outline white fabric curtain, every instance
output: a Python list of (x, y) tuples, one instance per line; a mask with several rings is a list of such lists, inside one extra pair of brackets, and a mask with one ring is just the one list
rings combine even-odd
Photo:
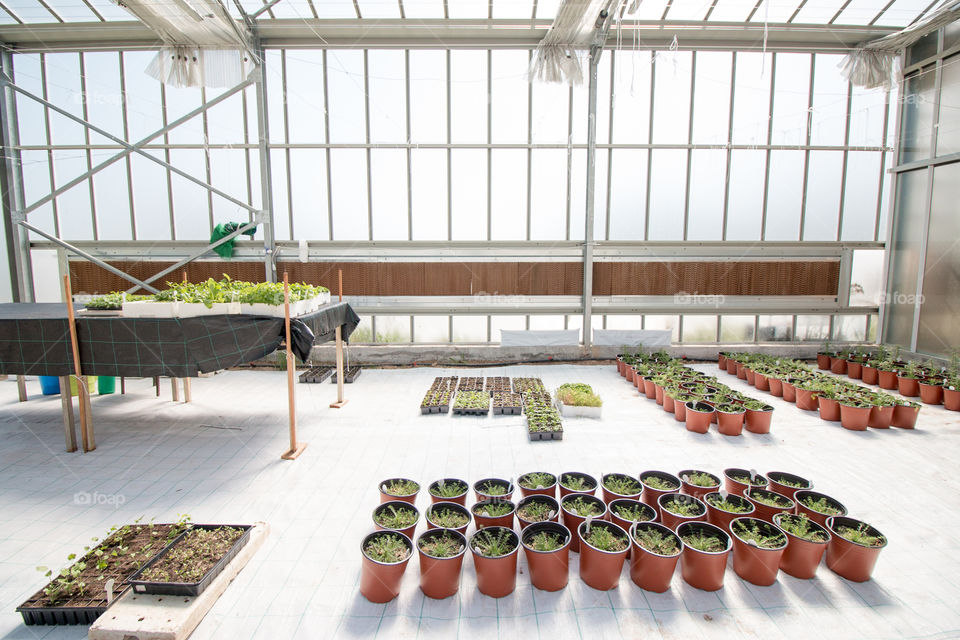
[(146, 69), (147, 74), (165, 84), (175, 87), (197, 87), (220, 88), (232, 87), (247, 79), (255, 67), (254, 62), (243, 49), (220, 49), (179, 46), (162, 48)]

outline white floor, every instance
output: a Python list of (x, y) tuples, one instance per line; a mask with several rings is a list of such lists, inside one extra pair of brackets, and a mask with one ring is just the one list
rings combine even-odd
[[(281, 461), (287, 438), (285, 375), (279, 372), (236, 371), (194, 381), (192, 405), (171, 403), (168, 381), (158, 399), (147, 380), (129, 381), (127, 394), (94, 398), (98, 449), (90, 454), (64, 453), (59, 396), (41, 397), (37, 380), (30, 382), (30, 402), (18, 404), (13, 380), (0, 384), (0, 638), (84, 638), (84, 627), (25, 627), (14, 608), (45, 582), (36, 565), (63, 566), (67, 556), (113, 525), (142, 517), (164, 522), (188, 512), (196, 522), (271, 523), (270, 539), (200, 625), (193, 638), (516, 638), (629, 638), (804, 637), (929, 638), (960, 637), (960, 498), (960, 414), (929, 407), (922, 409), (917, 430), (850, 432), (753, 389), (776, 406), (771, 435), (731, 437), (691, 434), (652, 401), (643, 398), (610, 367), (562, 366), (469, 369), (366, 370), (347, 391), (350, 402), (341, 410), (327, 408), (336, 395), (334, 384), (296, 385), (300, 437), (310, 444), (299, 461)], [(870, 583), (850, 584), (821, 565), (817, 579), (806, 582), (782, 575), (775, 586), (762, 588), (743, 583), (729, 567), (724, 589), (713, 594), (688, 587), (677, 574), (668, 594), (648, 594), (631, 583), (626, 569), (616, 591), (596, 592), (579, 581), (576, 554), (572, 554), (570, 585), (554, 595), (531, 588), (522, 553), (516, 593), (498, 601), (478, 594), (471, 559), (465, 559), (460, 594), (443, 601), (428, 600), (419, 592), (417, 560), (410, 561), (399, 598), (388, 605), (372, 605), (358, 594), (361, 537), (372, 529), (370, 514), (378, 502), (377, 481), (400, 475), (427, 483), (441, 477), (514, 477), (532, 470), (640, 473), (648, 469), (702, 468), (718, 474), (730, 466), (789, 471), (813, 479), (817, 488), (847, 504), (852, 516), (869, 521), (890, 538)], [(521, 416), (459, 417), (418, 414), (419, 400), (435, 375), (541, 376), (549, 387), (576, 381), (591, 383), (605, 400), (603, 420), (567, 419), (564, 441), (528, 442)], [(719, 380), (747, 392), (746, 384), (722, 372)]]

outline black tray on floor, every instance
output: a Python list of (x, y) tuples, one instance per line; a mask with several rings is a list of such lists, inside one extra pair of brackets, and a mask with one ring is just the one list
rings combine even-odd
[[(362, 369), (358, 366), (355, 367), (351, 367), (345, 371), (344, 376), (344, 383), (348, 384), (354, 382), (360, 375)], [(331, 377), (331, 383), (337, 383), (337, 374), (335, 370), (334, 370)]]
[(25, 625), (76, 625), (81, 624), (90, 625), (107, 610), (109, 605), (101, 606), (77, 607), (28, 607), (20, 606), (16, 609), (22, 616)]
[(331, 376), (335, 371), (329, 367), (313, 367), (308, 370), (299, 376), (299, 381), (302, 383), (318, 383), (323, 382), (326, 378)]

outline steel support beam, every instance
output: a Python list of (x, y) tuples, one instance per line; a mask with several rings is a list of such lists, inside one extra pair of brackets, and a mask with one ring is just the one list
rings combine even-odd
[[(0, 187), (2, 194), (3, 222), (11, 282), (12, 299), (16, 302), (30, 302), (34, 300), (31, 256), (29, 246), (30, 239), (27, 231), (17, 224), (23, 217), (24, 196), (20, 153), (17, 149), (19, 130), (16, 102), (13, 92), (4, 86), (0, 86), (0, 141), (2, 145), (4, 161), (4, 170), (0, 174)], [(12, 75), (12, 53), (7, 49), (0, 56), (3, 75)]]
[(599, 60), (602, 53), (602, 47), (594, 46), (590, 48), (589, 65), (588, 111), (587, 134), (585, 228), (583, 251), (582, 326), (582, 341), (585, 346), (592, 344), (592, 302), (594, 231), (596, 165), (596, 122), (597, 100), (597, 77)]
[[(257, 127), (261, 193), (261, 209), (264, 213), (263, 226), (263, 256), (266, 282), (277, 282), (275, 262), (274, 210), (273, 208), (271, 154), (268, 146), (269, 138), (268, 103), (266, 84), (266, 61), (263, 47), (256, 33), (255, 47), (256, 54), (260, 62), (256, 70), (256, 80), (255, 84), (256, 94)], [(328, 172), (329, 170), (329, 153), (328, 155)]]

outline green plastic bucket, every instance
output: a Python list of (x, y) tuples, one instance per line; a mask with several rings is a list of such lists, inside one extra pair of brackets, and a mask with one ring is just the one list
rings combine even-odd
[(97, 385), (99, 394), (102, 395), (115, 393), (116, 387), (116, 376), (98, 376), (98, 380)]

